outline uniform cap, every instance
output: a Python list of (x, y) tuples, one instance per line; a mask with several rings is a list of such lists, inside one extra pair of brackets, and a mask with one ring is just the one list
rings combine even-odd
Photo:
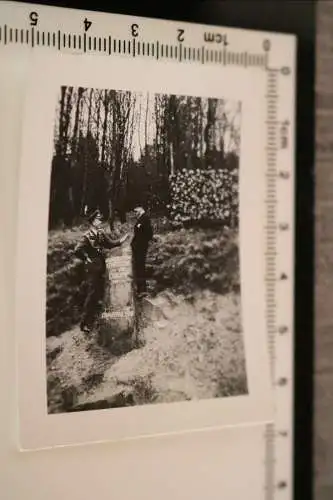
[(88, 216), (88, 220), (91, 224), (97, 218), (102, 220), (103, 218), (102, 214), (101, 213), (98, 209), (94, 211)]

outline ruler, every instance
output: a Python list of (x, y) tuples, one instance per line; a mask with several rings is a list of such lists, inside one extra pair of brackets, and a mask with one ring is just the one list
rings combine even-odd
[(274, 388), (275, 414), (274, 424), (266, 425), (265, 440), (265, 500), (292, 500), (293, 409), (293, 256), (294, 222), (294, 109), (295, 61), (290, 55), (288, 37), (274, 33), (257, 32), (238, 29), (102, 13), (10, 2), (0, 2), (0, 48), (16, 46), (18, 50), (49, 50), (109, 57), (148, 58), (159, 64), (169, 61), (185, 64), (232, 66), (242, 67), (246, 71), (261, 72), (266, 81), (266, 220), (264, 221), (266, 238), (265, 260), (266, 266), (266, 325), (271, 364), (272, 381)]

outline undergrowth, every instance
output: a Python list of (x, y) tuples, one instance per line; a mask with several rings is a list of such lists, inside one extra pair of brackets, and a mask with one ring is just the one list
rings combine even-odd
[(183, 229), (163, 234), (152, 244), (147, 261), (148, 276), (156, 282), (156, 292), (169, 288), (174, 291), (186, 294), (190, 294), (196, 290), (209, 290), (223, 294), (230, 292), (238, 293), (240, 285), (239, 278), (239, 265), (238, 242), (236, 233), (218, 228), (192, 228), (187, 230)]
[[(209, 290), (222, 294), (233, 292), (239, 293), (239, 266), (238, 243), (236, 232), (221, 229), (221, 227), (212, 228), (194, 228), (173, 230), (157, 234), (156, 240), (151, 244), (147, 259), (147, 277), (154, 283), (153, 292), (157, 293), (162, 290), (169, 289), (175, 292), (190, 295), (197, 290)], [(86, 291), (83, 264), (73, 264), (73, 250), (86, 229), (84, 225), (71, 230), (59, 231), (50, 231), (49, 236), (47, 262), (47, 336), (58, 335), (79, 323)]]

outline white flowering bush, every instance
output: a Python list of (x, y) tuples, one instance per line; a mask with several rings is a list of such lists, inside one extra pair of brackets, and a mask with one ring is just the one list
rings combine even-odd
[(236, 227), (238, 218), (238, 169), (230, 170), (226, 168), (217, 169), (201, 169), (182, 169), (171, 175), (169, 179), (170, 185), (170, 203), (168, 207), (170, 219), (181, 224), (193, 222), (216, 221), (224, 222), (227, 227)]

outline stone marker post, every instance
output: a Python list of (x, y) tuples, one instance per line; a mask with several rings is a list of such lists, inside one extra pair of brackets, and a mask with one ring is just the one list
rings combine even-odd
[(132, 349), (135, 343), (135, 309), (132, 278), (132, 272), (131, 249), (130, 245), (127, 241), (123, 246), (118, 248), (113, 251), (106, 261), (107, 271), (107, 287), (105, 301), (105, 309), (101, 316), (99, 323), (99, 333), (102, 344), (116, 354), (122, 354)]

